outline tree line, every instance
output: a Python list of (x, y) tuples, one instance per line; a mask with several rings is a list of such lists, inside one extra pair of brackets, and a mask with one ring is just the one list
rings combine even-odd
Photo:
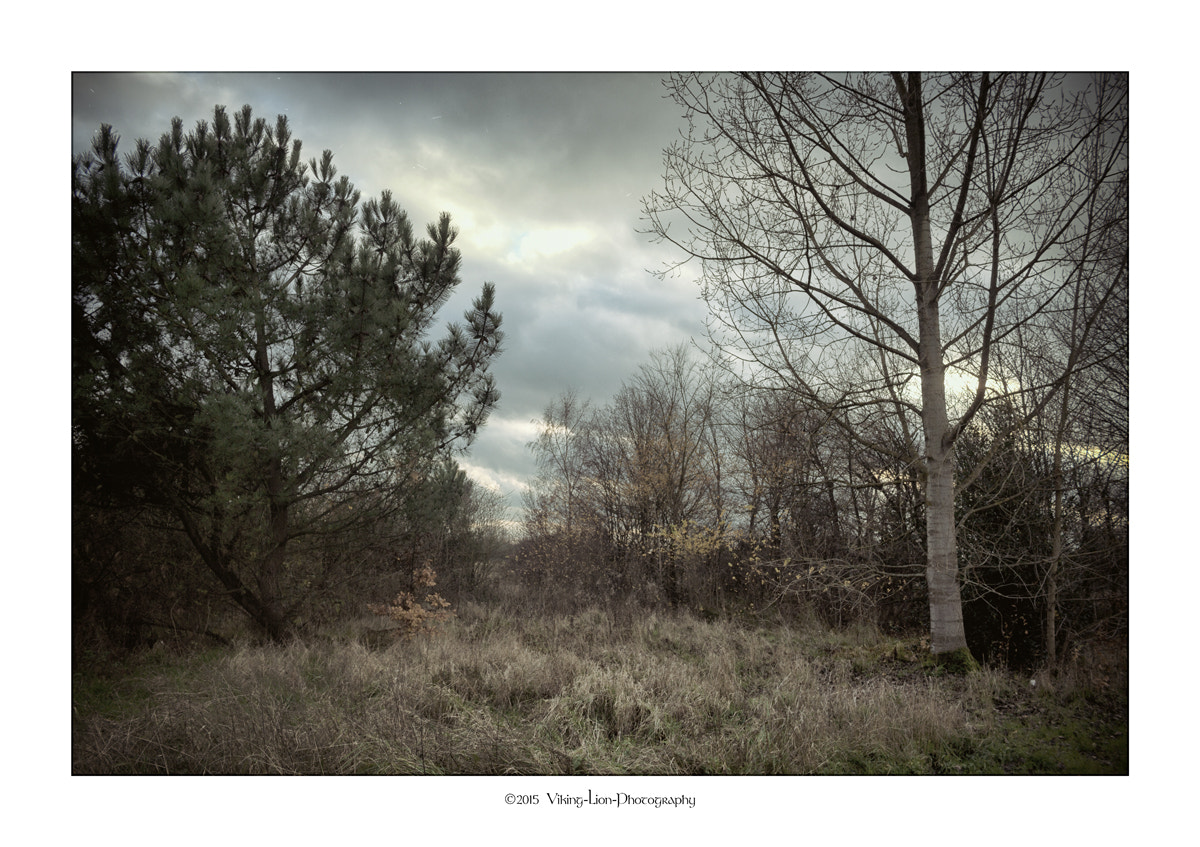
[[(833, 628), (864, 620), (896, 633), (928, 630), (924, 487), (919, 429), (862, 405), (835, 411), (783, 390), (747, 386), (685, 345), (656, 352), (607, 404), (597, 405), (569, 390), (546, 407), (532, 449), (540, 472), (525, 494), (525, 530), (512, 559), (531, 596), (556, 609), (574, 609), (598, 603), (687, 608), (705, 616), (764, 613), (795, 618), (815, 617)], [(1090, 424), (1113, 389), (1077, 395), (1065, 428), (1057, 410), (1045, 410), (1015, 431), (1013, 419), (1026, 417), (1019, 390), (998, 395), (959, 440), (958, 483), (987, 455), (987, 465), (959, 495), (955, 515), (968, 646), (979, 659), (1027, 666), (1064, 653), (1086, 639), (1121, 635), (1128, 626), (1128, 460), (1122, 443), (1104, 442)]]

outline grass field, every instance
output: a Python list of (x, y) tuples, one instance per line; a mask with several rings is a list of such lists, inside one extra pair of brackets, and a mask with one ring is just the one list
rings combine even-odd
[(72, 688), (72, 770), (87, 774), (1128, 774), (1128, 682), (1124, 652), (1085, 655), (1056, 673), (1020, 676), (993, 668), (958, 677), (928, 664), (920, 638), (885, 638), (869, 627), (840, 632), (757, 621), (705, 621), (684, 613), (602, 612), (523, 618), (503, 607), (467, 604), (437, 632), (402, 641), (367, 629), (375, 620), (284, 646), (246, 644), (203, 651), (156, 647), (117, 663), (76, 663)]

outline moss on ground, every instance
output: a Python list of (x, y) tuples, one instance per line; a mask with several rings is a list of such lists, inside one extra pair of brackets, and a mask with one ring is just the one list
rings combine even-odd
[(938, 672), (963, 676), (977, 672), (980, 668), (979, 663), (973, 657), (968, 648), (963, 647), (956, 650), (937, 654), (929, 654), (926, 660), (926, 666)]

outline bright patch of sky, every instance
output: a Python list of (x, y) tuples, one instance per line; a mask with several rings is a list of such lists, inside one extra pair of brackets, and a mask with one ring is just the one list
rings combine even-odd
[(522, 234), (517, 240), (514, 248), (505, 259), (510, 262), (524, 263), (552, 257), (572, 250), (590, 241), (596, 234), (585, 227), (556, 227), (538, 230)]
[[(978, 387), (978, 375), (969, 373), (961, 369), (950, 367), (945, 372), (944, 383), (948, 412), (953, 419), (967, 410), (973, 400)], [(987, 396), (991, 397), (1014, 393), (1020, 390), (1019, 380), (989, 378), (986, 385)], [(921, 387), (920, 374), (914, 371), (905, 385), (904, 396), (918, 406), (921, 400)]]

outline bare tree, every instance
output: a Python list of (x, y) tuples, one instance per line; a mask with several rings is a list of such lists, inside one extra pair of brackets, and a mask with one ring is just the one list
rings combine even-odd
[(1090, 518), (1083, 508), (1074, 552), (1069, 548), (1066, 528), (1069, 494), (1073, 491), (1076, 502), (1082, 505), (1090, 489), (1098, 489), (1106, 495), (1126, 476), (1128, 451), (1128, 244), (1127, 187), (1122, 185), (1113, 195), (1095, 198), (1095, 218), (1109, 222), (1074, 247), (1078, 272), (1070, 285), (1070, 304), (1054, 316), (1049, 336), (1025, 347), (1024, 382), (1057, 380), (1062, 386), (1058, 398), (1030, 415), (1040, 451), (1049, 453), (1053, 524), (1051, 544), (1040, 586), (1045, 601), (1044, 648), (1047, 661), (1053, 663), (1058, 655), (1060, 589), (1065, 576), (1070, 584), (1073, 571), (1090, 570), (1081, 560), (1085, 558), (1083, 528)]
[(654, 581), (667, 601), (680, 602), (685, 586), (681, 585), (680, 562), (708, 540), (714, 550), (719, 542), (723, 505), (720, 487), (720, 435), (713, 421), (715, 383), (682, 346), (655, 352), (607, 405), (593, 411), (571, 391), (557, 400), (545, 412), (538, 438), (530, 444), (543, 471), (527, 496), (527, 541), (552, 559), (571, 563), (574, 579), (605, 561), (611, 566), (608, 574), (596, 574), (595, 586), (626, 590)]
[[(994, 392), (992, 360), (1023, 331), (1039, 333), (1078, 269), (1072, 249), (1098, 227), (1095, 202), (1124, 177), (1127, 128), (1127, 80), (1120, 78), (1053, 77), (1045, 74), (849, 75), (753, 73), (727, 77), (678, 76), (669, 82), (670, 94), (687, 111), (689, 130), (666, 154), (665, 189), (644, 201), (650, 230), (700, 262), (702, 292), (710, 306), (712, 338), (727, 356), (739, 356), (747, 379), (785, 385), (830, 409), (887, 404), (919, 412), (924, 442), (923, 460), (931, 647), (935, 654), (968, 653), (962, 615), (955, 519), (956, 440)], [(844, 374), (865, 347), (879, 358), (873, 376), (846, 383)], [(1062, 376), (1051, 384), (1021, 388), (1036, 395), (1032, 408), (1041, 409), (1062, 385)], [(946, 376), (969, 378), (975, 388), (957, 403)]]
[(528, 445), (537, 458), (540, 474), (536, 485), (526, 493), (527, 512), (531, 520), (541, 523), (540, 532), (561, 532), (568, 547), (568, 558), (573, 557), (573, 547), (578, 529), (579, 504), (583, 482), (585, 453), (583, 444), (590, 414), (589, 401), (579, 399), (575, 390), (570, 389), (552, 402), (544, 412), (538, 437)]

